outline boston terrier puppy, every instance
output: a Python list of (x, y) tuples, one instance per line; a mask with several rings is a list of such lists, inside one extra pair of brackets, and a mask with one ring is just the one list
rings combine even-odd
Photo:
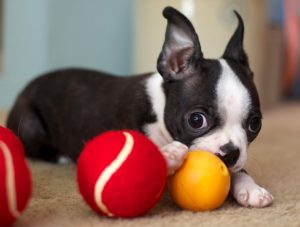
[(220, 157), (229, 168), (232, 174), (232, 183), (231, 187), (233, 195), (238, 202), (245, 206), (264, 207), (272, 203), (273, 197), (268, 191), (256, 184), (252, 178), (243, 170), (247, 157), (247, 147), (257, 136), (261, 128), (261, 114), (258, 94), (253, 81), (253, 74), (249, 66), (248, 59), (243, 47), (244, 26), (241, 16), (235, 11), (238, 21), (238, 25), (226, 48), (222, 57), (218, 59), (208, 59), (204, 58), (198, 38), (194, 28), (190, 21), (174, 8), (168, 7), (163, 10), (163, 15), (168, 21), (162, 50), (157, 61), (157, 73), (152, 73), (130, 77), (118, 77), (95, 71), (83, 69), (65, 69), (49, 73), (38, 78), (29, 84), (19, 96), (9, 115), (7, 126), (19, 135), (24, 144), (28, 157), (42, 159), (47, 161), (56, 162), (63, 156), (67, 156), (76, 161), (85, 143), (93, 137), (108, 130), (130, 129), (142, 131), (159, 147), (167, 162), (169, 174), (173, 174), (176, 169), (180, 167), (189, 149), (201, 149), (209, 151)]

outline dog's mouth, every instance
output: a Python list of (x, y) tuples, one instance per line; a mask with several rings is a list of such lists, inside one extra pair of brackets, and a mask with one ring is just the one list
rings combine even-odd
[(224, 156), (220, 154), (216, 154), (216, 156), (220, 158), (225, 164), (228, 168), (230, 168), (234, 166), (237, 162), (239, 158), (239, 153), (235, 154), (231, 155), (233, 156), (224, 155)]
[(238, 164), (239, 156), (240, 155), (234, 155), (231, 157), (229, 157), (225, 155), (225, 156), (218, 153), (216, 154), (214, 154), (218, 157), (224, 162), (228, 169), (232, 172), (236, 172), (240, 171), (243, 167)]

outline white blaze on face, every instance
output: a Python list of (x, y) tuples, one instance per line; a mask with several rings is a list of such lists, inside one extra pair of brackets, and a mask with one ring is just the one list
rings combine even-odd
[(245, 87), (234, 73), (225, 60), (221, 59), (220, 62), (222, 69), (222, 73), (218, 82), (217, 89), (217, 96), (219, 111), (221, 114), (221, 116), (224, 116), (225, 122), (229, 127), (236, 124), (241, 126), (242, 121), (247, 117), (249, 111), (250, 101), (250, 95)]
[(237, 171), (244, 167), (247, 157), (247, 143), (248, 145), (247, 136), (243, 124), (249, 112), (250, 104), (250, 96), (247, 90), (224, 59), (219, 60), (221, 67), (221, 74), (216, 87), (217, 105), (219, 117), (221, 118), (221, 127), (211, 134), (195, 139), (191, 148), (196, 149), (203, 149), (208, 150), (214, 153), (221, 153), (220, 147), (227, 143), (231, 142), (240, 149), (240, 156), (238, 162), (230, 169), (233, 171)]

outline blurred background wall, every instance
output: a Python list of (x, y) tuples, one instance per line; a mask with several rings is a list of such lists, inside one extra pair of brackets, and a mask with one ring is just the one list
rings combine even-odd
[[(267, 108), (276, 105), (282, 98), (282, 81), (285, 58), (285, 43), (284, 14), (289, 16), (289, 11), (285, 11), (284, 2), (291, 2), (299, 5), (300, 0), (121, 0), (57, 0), (1, 0), (0, 13), (3, 26), (0, 26), (0, 40), (2, 48), (0, 70), (0, 108), (9, 109), (17, 94), (26, 83), (41, 73), (62, 67), (68, 67), (72, 66), (93, 68), (121, 75), (151, 71), (156, 71), (156, 60), (161, 48), (164, 37), (166, 22), (161, 13), (163, 8), (168, 5), (174, 6), (188, 16), (196, 28), (205, 57), (210, 58), (220, 57), (229, 39), (236, 27), (237, 21), (231, 10), (237, 9), (245, 20), (245, 49), (249, 56), (250, 63), (255, 75), (255, 79), (262, 101), (263, 106)], [(289, 77), (290, 87), (293, 81)]]
[(72, 66), (93, 68), (120, 74), (128, 74), (132, 72), (132, 58), (133, 18), (133, 0), (91, 0), (87, 1), (81, 0), (61, 0), (57, 1), (51, 0), (2, 0), (3, 7), (0, 13), (3, 25), (2, 34), (2, 67), (0, 70), (0, 108), (10, 108), (17, 95), (26, 83), (38, 75), (47, 71), (59, 68)]

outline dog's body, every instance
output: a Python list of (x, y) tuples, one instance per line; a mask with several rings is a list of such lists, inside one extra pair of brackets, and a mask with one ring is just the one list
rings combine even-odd
[(168, 19), (168, 23), (165, 42), (157, 63), (158, 73), (146, 74), (141, 76), (127, 77), (116, 77), (93, 71), (78, 69), (61, 70), (42, 76), (31, 83), (19, 97), (9, 116), (8, 127), (17, 132), (24, 143), (28, 157), (43, 159), (49, 161), (56, 161), (62, 156), (68, 156), (75, 161), (86, 141), (104, 131), (116, 129), (131, 129), (138, 130), (146, 134), (153, 142), (159, 146), (167, 162), (170, 175), (181, 165), (189, 148), (205, 149), (219, 156), (226, 164), (232, 172), (232, 192), (237, 201), (246, 206), (262, 207), (272, 203), (273, 197), (267, 191), (256, 184), (253, 180), (243, 169), (247, 156), (247, 146), (258, 135), (261, 124), (261, 117), (259, 101), (246, 54), (243, 49), (243, 23), (241, 17), (237, 14), (239, 25), (228, 44), (222, 59), (204, 59), (198, 38), (191, 23), (184, 16), (174, 9), (169, 7), (164, 10), (164, 16)]

